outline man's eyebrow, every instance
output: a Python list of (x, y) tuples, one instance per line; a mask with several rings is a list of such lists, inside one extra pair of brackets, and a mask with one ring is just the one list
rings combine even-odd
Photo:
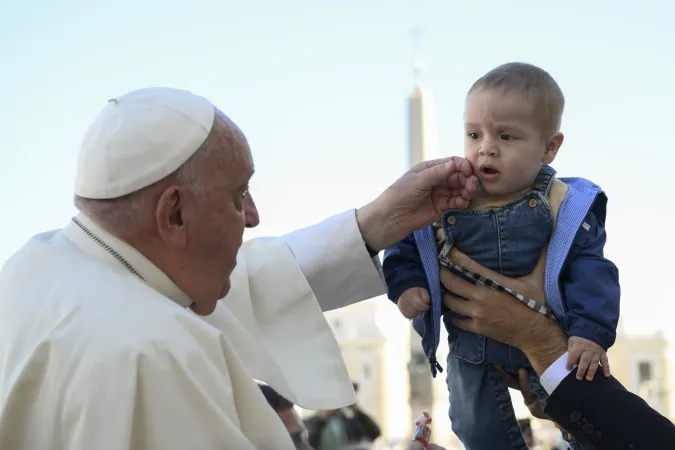
[(251, 179), (255, 173), (255, 169), (251, 168), (248, 172), (248, 174), (245, 180), (239, 185), (239, 189), (241, 190), (245, 190), (247, 189)]
[(255, 173), (255, 168), (252, 167), (249, 171), (248, 174), (246, 181), (246, 184), (248, 184), (254, 175)]

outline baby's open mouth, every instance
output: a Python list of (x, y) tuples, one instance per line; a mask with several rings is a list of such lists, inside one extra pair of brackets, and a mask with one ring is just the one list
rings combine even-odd
[(491, 175), (498, 174), (499, 172), (498, 170), (492, 167), (489, 167), (485, 166), (480, 169), (481, 172), (485, 174)]

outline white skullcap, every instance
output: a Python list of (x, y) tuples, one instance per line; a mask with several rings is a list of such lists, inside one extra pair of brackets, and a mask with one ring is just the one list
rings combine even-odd
[(112, 199), (135, 192), (160, 180), (175, 171), (192, 156), (206, 139), (212, 128), (215, 112), (213, 105), (205, 98), (183, 90), (167, 88), (147, 88), (134, 91), (118, 98), (109, 100), (109, 104), (100, 112), (88, 129), (83, 139), (78, 158), (75, 187), (76, 196), (92, 199)]

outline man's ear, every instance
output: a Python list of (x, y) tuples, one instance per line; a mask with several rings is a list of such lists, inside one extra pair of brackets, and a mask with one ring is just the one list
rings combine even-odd
[(162, 239), (168, 244), (173, 247), (184, 247), (187, 242), (186, 229), (184, 221), (184, 208), (185, 192), (178, 186), (172, 185), (165, 189), (161, 194), (157, 203), (155, 215), (157, 230)]
[(557, 132), (550, 135), (545, 144), (545, 153), (542, 160), (542, 163), (547, 164), (551, 164), (557, 156), (558, 151), (562, 145), (564, 140), (564, 136), (561, 132)]

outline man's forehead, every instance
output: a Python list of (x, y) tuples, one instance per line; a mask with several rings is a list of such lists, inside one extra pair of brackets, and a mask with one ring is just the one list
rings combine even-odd
[(255, 171), (254, 163), (251, 151), (247, 144), (243, 145), (236, 145), (232, 153), (233, 170), (235, 170), (239, 173), (242, 180), (247, 180), (251, 178)]
[(221, 111), (216, 109), (215, 126), (216, 140), (221, 152), (224, 169), (235, 175), (233, 176), (238, 182), (249, 179), (253, 175), (254, 169), (254, 164), (252, 154), (245, 135), (239, 127), (227, 116)]

